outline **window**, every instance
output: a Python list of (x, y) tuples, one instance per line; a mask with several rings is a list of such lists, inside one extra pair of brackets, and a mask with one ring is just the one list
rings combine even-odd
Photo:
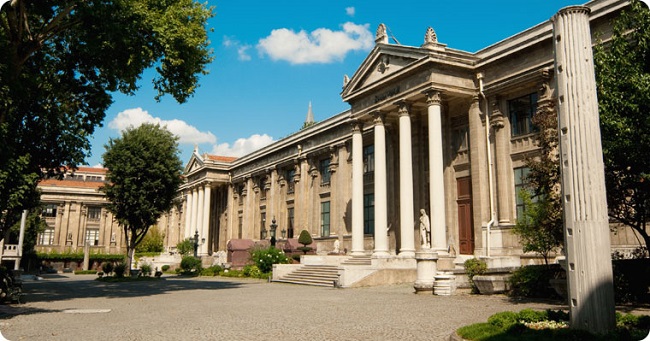
[(84, 180), (84, 176), (80, 174), (69, 174), (67, 177), (68, 179), (73, 180), (77, 180), (82, 181)]
[(99, 245), (99, 229), (86, 229), (86, 236), (85, 241), (87, 245), (90, 245), (95, 246)]
[(294, 180), (295, 176), (295, 169), (291, 168), (286, 170), (285, 177), (287, 185), (287, 193), (294, 193), (295, 189), (295, 184)]
[(47, 218), (56, 217), (57, 209), (57, 205), (55, 204), (46, 204), (42, 211), (42, 216)]
[(48, 226), (43, 232), (38, 235), (38, 245), (53, 245), (54, 237), (54, 228), (49, 228)]
[(291, 239), (292, 238), (294, 237), (294, 208), (292, 207), (290, 208), (288, 208), (288, 213), (287, 232), (288, 236), (287, 237)]
[(242, 239), (243, 235), (243, 219), (242, 212), (240, 211), (238, 219), (238, 239)]
[(264, 175), (263, 177), (260, 177), (258, 185), (259, 186), (260, 194), (260, 199), (262, 200), (266, 200), (266, 183), (267, 179)]
[(327, 158), (327, 159), (320, 160), (319, 165), (319, 171), (321, 178), (321, 186), (328, 185), (330, 184), (331, 178), (330, 165), (331, 159)]
[(533, 93), (528, 95), (508, 101), (508, 107), (512, 132), (512, 136), (518, 136), (532, 133), (536, 131), (536, 130), (532, 122), (532, 118), (537, 109), (537, 93)]
[(516, 215), (517, 219), (521, 219), (526, 209), (525, 204), (519, 194), (521, 190), (526, 188), (527, 182), (527, 177), (530, 171), (531, 170), (527, 167), (514, 168), (515, 191), (516, 201)]
[(368, 145), (363, 148), (363, 161), (364, 177), (364, 181), (374, 181), (374, 145)]
[(243, 205), (243, 200), (244, 194), (243, 196), (244, 190), (244, 186), (245, 185), (242, 184), (238, 185), (237, 194), (238, 192), (238, 205)]
[(266, 212), (262, 212), (261, 214), (261, 218), (260, 239), (261, 240), (265, 239), (265, 233), (262, 232), (266, 230)]
[(100, 220), (101, 214), (101, 207), (88, 207), (88, 212), (87, 217), (88, 221), (94, 221), (96, 222)]
[(374, 193), (364, 195), (364, 234), (370, 234), (370, 235), (374, 234)]
[(329, 237), (330, 235), (330, 202), (328, 201), (324, 201), (326, 202), (321, 202), (321, 236), (324, 237)]
[(100, 182), (104, 180), (103, 179), (101, 176), (92, 176), (88, 175), (90, 176), (86, 176), (86, 181), (96, 182)]
[(453, 147), (455, 152), (464, 151), (468, 150), (469, 146), (468, 139), (468, 126), (463, 126), (453, 130)]

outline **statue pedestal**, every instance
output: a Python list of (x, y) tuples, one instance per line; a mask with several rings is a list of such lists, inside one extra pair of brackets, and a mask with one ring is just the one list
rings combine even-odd
[(434, 278), (436, 274), (437, 266), (438, 254), (432, 250), (427, 249), (416, 252), (415, 256), (417, 267), (417, 278), (414, 284), (415, 293), (418, 294), (422, 293), (429, 294), (433, 293), (434, 282)]

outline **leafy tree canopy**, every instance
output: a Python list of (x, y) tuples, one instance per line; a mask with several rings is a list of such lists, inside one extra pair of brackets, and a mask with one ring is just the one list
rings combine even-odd
[(650, 238), (646, 225), (650, 192), (650, 159), (647, 154), (650, 149), (650, 11), (639, 1), (633, 0), (630, 8), (625, 10), (615, 22), (612, 38), (596, 47), (594, 56), (595, 60), (606, 183), (608, 205), (610, 217), (617, 221), (634, 229), (644, 240), (646, 247), (650, 244)]
[(133, 251), (143, 239), (150, 227), (156, 224), (161, 215), (172, 208), (181, 181), (182, 162), (179, 157), (177, 137), (164, 128), (151, 124), (144, 124), (137, 128), (131, 128), (124, 131), (121, 138), (110, 139), (103, 157), (104, 166), (108, 169), (107, 176), (107, 184), (101, 188), (109, 202), (107, 207), (124, 230), (129, 262)]
[(16, 212), (36, 206), (26, 198), (34, 197), (38, 179), (44, 176), (60, 175), (68, 168), (83, 163), (89, 149), (89, 138), (104, 118), (105, 112), (112, 102), (111, 92), (134, 94), (138, 87), (137, 83), (145, 69), (155, 68), (157, 75), (152, 81), (158, 98), (168, 93), (180, 102), (186, 101), (195, 91), (200, 76), (206, 73), (206, 65), (213, 60), (208, 45), (206, 26), (207, 20), (213, 16), (212, 8), (192, 0), (122, 0), (106, 1), (48, 0), (36, 1), (12, 0), (0, 8), (0, 228), (4, 230), (15, 223)]

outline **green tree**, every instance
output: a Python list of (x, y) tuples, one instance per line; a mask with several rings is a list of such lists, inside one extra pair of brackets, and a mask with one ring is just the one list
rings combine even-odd
[(15, 223), (22, 210), (37, 207), (30, 198), (36, 196), (37, 181), (46, 176), (61, 176), (69, 167), (73, 168), (82, 163), (88, 154), (90, 137), (104, 118), (105, 112), (112, 102), (112, 94), (118, 92), (133, 95), (138, 88), (138, 81), (145, 70), (155, 67), (156, 75), (152, 82), (158, 98), (168, 93), (180, 102), (186, 101), (195, 91), (200, 76), (206, 73), (206, 66), (213, 60), (208, 45), (206, 26), (207, 20), (213, 16), (213, 9), (193, 0), (160, 1), (144, 0), (88, 1), (63, 0), (59, 1), (48, 0), (37, 1), (13, 0), (4, 4), (0, 10), (0, 147), (0, 235)]
[(523, 217), (519, 217), (513, 231), (520, 239), (524, 252), (534, 252), (540, 254), (548, 265), (549, 255), (563, 245), (564, 239), (561, 194), (561, 186), (557, 121), (557, 115), (550, 92), (545, 87), (538, 103), (538, 108), (533, 118), (533, 122), (539, 131), (535, 141), (539, 148), (539, 152), (526, 158), (525, 164), (529, 169), (526, 179), (526, 188), (517, 193), (524, 203), (524, 212)]
[(165, 235), (161, 232), (159, 228), (154, 228), (149, 228), (149, 230), (145, 236), (136, 248), (136, 252), (162, 252), (164, 248), (164, 239)]
[(642, 237), (646, 247), (650, 246), (650, 235), (647, 227), (650, 199), (650, 159), (647, 154), (650, 149), (650, 11), (639, 1), (633, 0), (630, 6), (615, 20), (612, 39), (595, 47), (594, 55), (600, 115), (608, 207), (610, 218), (631, 228)]
[(107, 207), (124, 230), (127, 249), (127, 264), (130, 270), (132, 256), (135, 249), (143, 239), (150, 227), (156, 224), (161, 215), (172, 208), (178, 188), (181, 183), (181, 171), (182, 163), (179, 157), (177, 137), (158, 125), (144, 124), (137, 128), (130, 128), (123, 132), (122, 138), (110, 139), (103, 156), (104, 166), (108, 169), (107, 176), (107, 184), (99, 189), (105, 193), (109, 203)]
[(177, 243), (176, 247), (178, 252), (181, 256), (189, 255), (193, 254), (194, 246), (194, 242), (189, 238), (187, 238), (182, 241), (178, 243)]

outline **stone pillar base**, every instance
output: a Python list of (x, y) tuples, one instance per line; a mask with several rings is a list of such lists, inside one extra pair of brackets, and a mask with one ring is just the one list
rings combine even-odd
[(419, 252), (416, 252), (415, 256), (417, 267), (417, 279), (414, 284), (415, 294), (423, 293), (430, 294), (433, 292), (434, 284), (434, 279), (436, 271), (438, 257), (437, 253), (431, 250), (423, 250)]
[(434, 289), (433, 290), (434, 295), (449, 296), (454, 295), (456, 288), (456, 281), (455, 283), (456, 276), (450, 273), (438, 273), (435, 277)]

